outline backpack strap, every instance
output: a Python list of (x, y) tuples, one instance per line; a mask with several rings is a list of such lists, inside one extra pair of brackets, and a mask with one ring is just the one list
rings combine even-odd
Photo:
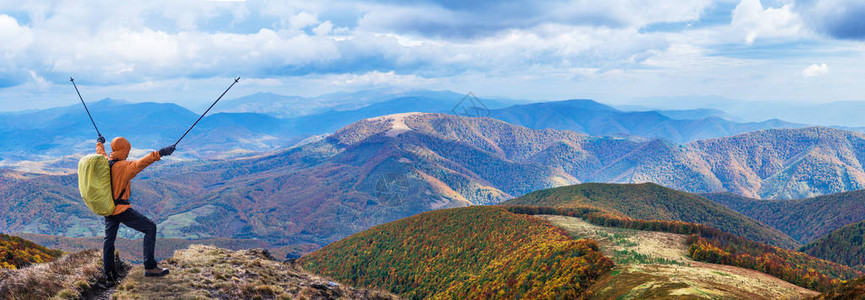
[[(123, 195), (126, 191), (126, 187), (124, 187), (120, 194), (120, 196), (116, 199), (114, 199), (114, 204), (117, 205), (131, 205), (131, 203), (126, 199), (121, 199)], [(111, 185), (113, 188), (113, 176), (111, 176), (111, 171), (115, 162), (120, 161), (118, 160), (109, 160), (109, 170)]]

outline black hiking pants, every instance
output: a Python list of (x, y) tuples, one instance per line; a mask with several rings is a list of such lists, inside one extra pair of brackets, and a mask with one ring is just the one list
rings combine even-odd
[(114, 260), (115, 242), (119, 226), (121, 223), (133, 229), (145, 234), (143, 241), (143, 251), (144, 265), (145, 269), (152, 269), (158, 267), (154, 256), (157, 227), (151, 220), (136, 211), (130, 207), (121, 214), (105, 217), (105, 235), (103, 249), (103, 256), (104, 272), (107, 274), (116, 274), (115, 262)]

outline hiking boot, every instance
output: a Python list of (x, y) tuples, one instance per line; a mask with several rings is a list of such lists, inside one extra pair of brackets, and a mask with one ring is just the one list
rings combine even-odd
[(110, 271), (106, 273), (105, 274), (105, 282), (103, 285), (104, 287), (109, 288), (114, 286), (119, 282), (120, 278), (119, 273), (118, 275), (116, 271)]
[(169, 269), (165, 268), (161, 268), (157, 267), (158, 268), (150, 269), (146, 269), (144, 273), (145, 278), (146, 277), (157, 277), (164, 276), (168, 274), (169, 274)]

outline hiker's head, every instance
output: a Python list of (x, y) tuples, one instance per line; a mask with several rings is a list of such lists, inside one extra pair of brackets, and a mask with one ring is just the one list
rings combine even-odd
[(112, 151), (110, 155), (110, 159), (115, 160), (124, 160), (128, 157), (131, 147), (129, 141), (122, 137), (115, 137), (111, 142), (111, 147)]

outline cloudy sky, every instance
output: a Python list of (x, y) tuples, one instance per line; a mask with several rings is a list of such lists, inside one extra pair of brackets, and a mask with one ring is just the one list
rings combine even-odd
[(644, 97), (670, 97), (710, 95), (746, 100), (789, 100), (822, 102), (865, 99), (865, 17), (865, 0), (737, 1), (679, 0), (654, 1), (626, 0), (521, 0), (361, 1), (72, 1), (2, 1), (0, 14), (0, 111), (40, 108), (75, 104), (77, 100), (68, 78), (74, 75), (88, 101), (107, 97), (139, 101), (175, 102), (189, 106), (212, 101), (237, 75), (244, 78), (233, 93), (235, 97), (262, 91), (306, 96), (379, 87), (448, 89), (463, 93), (471, 91), (480, 96), (540, 99), (592, 98), (609, 103), (628, 103)]

